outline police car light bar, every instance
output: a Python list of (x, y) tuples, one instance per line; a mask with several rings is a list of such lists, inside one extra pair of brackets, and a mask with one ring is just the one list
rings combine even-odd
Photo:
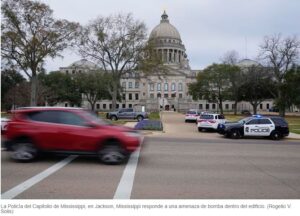
[(252, 117), (261, 118), (263, 116), (259, 114), (256, 115), (252, 115)]

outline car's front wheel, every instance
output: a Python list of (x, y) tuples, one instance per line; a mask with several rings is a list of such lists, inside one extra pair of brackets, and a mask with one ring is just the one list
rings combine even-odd
[(112, 117), (111, 115), (111, 120), (114, 121), (118, 120), (118, 119), (114, 114)]
[(140, 115), (140, 116), (137, 117), (137, 121), (139, 122), (143, 120), (144, 118), (144, 117)]
[(24, 139), (25, 140), (20, 140), (15, 143), (12, 148), (11, 158), (18, 161), (22, 162), (26, 162), (34, 160), (37, 156), (38, 154), (38, 150), (30, 140)]
[(241, 136), (239, 131), (237, 130), (235, 130), (231, 132), (231, 138), (234, 139), (239, 139)]
[(124, 162), (127, 158), (127, 155), (125, 154), (123, 149), (122, 149), (118, 146), (107, 146), (100, 150), (98, 154), (99, 158), (103, 163), (108, 164), (120, 164)]

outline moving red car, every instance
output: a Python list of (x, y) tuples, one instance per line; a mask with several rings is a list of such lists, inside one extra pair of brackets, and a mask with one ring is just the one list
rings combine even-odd
[(75, 154), (93, 154), (98, 156), (102, 162), (110, 164), (118, 164), (124, 162), (130, 153), (136, 150), (141, 145), (141, 136), (137, 131), (130, 128), (111, 125), (100, 119), (95, 115), (88, 111), (78, 108), (46, 107), (29, 107), (14, 111), (13, 116), (7, 127), (7, 131), (5, 135), (7, 140), (5, 145), (8, 150), (12, 151), (11, 156), (14, 159), (20, 161), (29, 161), (35, 159), (41, 152), (59, 152)]

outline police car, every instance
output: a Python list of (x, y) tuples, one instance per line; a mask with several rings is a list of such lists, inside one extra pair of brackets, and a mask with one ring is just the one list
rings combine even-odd
[(225, 116), (221, 114), (209, 113), (202, 113), (197, 119), (197, 123), (198, 131), (200, 132), (203, 130), (217, 130), (219, 124), (222, 124), (226, 122)]
[(255, 137), (269, 137), (275, 140), (278, 140), (284, 137), (289, 135), (289, 131), (288, 124), (283, 117), (276, 116), (269, 116), (253, 115), (255, 116), (244, 118), (237, 122), (227, 123), (218, 125), (218, 133), (222, 134), (227, 137), (230, 137), (236, 139), (240, 138), (244, 136)]
[(193, 121), (194, 122), (196, 121), (198, 116), (199, 116), (200, 112), (199, 114), (198, 110), (196, 110), (192, 109), (188, 111), (185, 115), (185, 122)]

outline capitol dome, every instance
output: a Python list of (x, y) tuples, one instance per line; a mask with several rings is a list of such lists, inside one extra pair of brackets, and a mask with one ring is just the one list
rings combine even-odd
[(152, 31), (150, 35), (150, 39), (159, 38), (169, 38), (174, 39), (181, 40), (181, 39), (180, 35), (178, 31), (173, 25), (169, 23), (168, 16), (164, 10), (163, 16), (162, 14), (161, 18), (162, 17), (160, 24), (155, 27)]

